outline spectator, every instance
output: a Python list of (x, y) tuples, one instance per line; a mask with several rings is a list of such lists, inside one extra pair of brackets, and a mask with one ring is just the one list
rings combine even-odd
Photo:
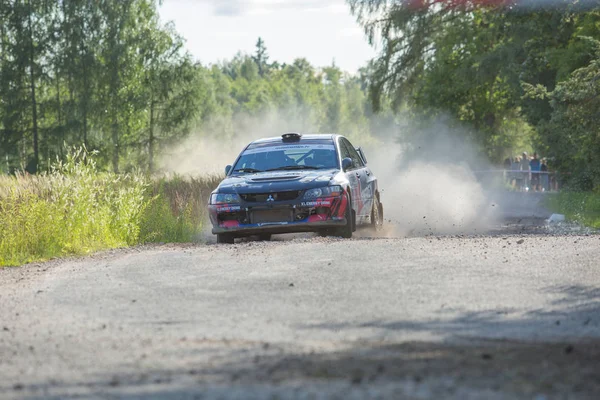
[(527, 152), (523, 152), (521, 160), (521, 167), (523, 178), (523, 187), (525, 191), (529, 190), (529, 184), (530, 174), (529, 176), (530, 167), (528, 154)]
[(540, 173), (541, 171), (540, 177), (541, 181), (542, 191), (547, 191), (550, 189), (549, 186), (549, 182), (550, 182), (549, 178), (547, 162), (546, 158), (542, 158), (540, 168)]
[(507, 157), (504, 161), (503, 165), (504, 169), (504, 178), (505, 180), (509, 185), (512, 181), (512, 175), (510, 171), (512, 165), (512, 161), (511, 157)]
[(513, 186), (518, 190), (521, 191), (523, 188), (523, 176), (521, 172), (521, 158), (517, 155), (513, 160), (511, 167), (512, 182), (513, 181), (514, 182)]
[(538, 158), (537, 153), (534, 152), (533, 157), (529, 163), (531, 174), (531, 184), (532, 190), (537, 191), (541, 191), (540, 182), (540, 170), (541, 166), (540, 161)]

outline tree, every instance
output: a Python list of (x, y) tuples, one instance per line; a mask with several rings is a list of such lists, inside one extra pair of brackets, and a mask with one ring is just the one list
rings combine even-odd
[(597, 8), (585, 8), (581, 2), (571, 1), (532, 8), (516, 3), (508, 6), (503, 2), (488, 2), (470, 1), (442, 2), (435, 0), (412, 2), (385, 0), (348, 0), (352, 11), (363, 26), (371, 42), (381, 40), (382, 52), (369, 66), (368, 76), (363, 79), (367, 84), (374, 110), (379, 110), (388, 99), (395, 110), (408, 107), (412, 112), (428, 118), (448, 114), (467, 127), (472, 139), (494, 160), (498, 160), (523, 145), (523, 135), (528, 135), (531, 142), (553, 116), (555, 109), (551, 106), (549, 97), (536, 97), (524, 96), (523, 84), (541, 85), (551, 91), (574, 71), (590, 62), (589, 50), (575, 39), (585, 31), (595, 37), (599, 36)]
[(38, 0), (16, 0), (6, 5), (2, 5), (3, 22), (2, 27), (2, 45), (3, 93), (5, 101), (2, 114), (4, 118), (2, 124), (4, 140), (10, 149), (17, 150), (17, 154), (27, 148), (31, 149), (32, 154), (28, 152), (21, 165), (25, 167), (27, 171), (34, 173), (38, 170), (40, 158), (40, 145), (38, 111), (37, 90), (42, 72), (41, 60), (44, 58), (46, 41), (45, 29), (47, 22), (46, 17), (38, 15), (46, 6), (45, 2)]
[(268, 60), (269, 58), (265, 44), (262, 38), (259, 37), (256, 44), (256, 50), (255, 54), (252, 58), (258, 67), (258, 74), (263, 78), (268, 71), (269, 67)]
[(600, 187), (600, 112), (600, 45), (600, 40), (587, 37), (581, 39), (594, 47), (594, 55), (589, 64), (576, 70), (565, 80), (557, 84), (552, 92), (542, 85), (525, 85), (527, 96), (532, 99), (548, 100), (552, 110), (550, 119), (539, 126), (541, 145), (554, 164), (562, 171), (568, 172), (564, 178), (566, 182), (579, 189), (591, 190)]
[(44, 0), (3, 0), (0, 6), (0, 171), (9, 172), (20, 169), (36, 172), (42, 171), (58, 158), (64, 158), (63, 146), (82, 145), (99, 152), (99, 167), (125, 172), (138, 167), (153, 172), (162, 151), (183, 139), (193, 131), (226, 139), (259, 123), (269, 125), (269, 129), (299, 129), (305, 131), (337, 131), (351, 135), (368, 135), (368, 124), (364, 114), (368, 108), (361, 83), (333, 66), (322, 69), (314, 67), (306, 59), (297, 59), (292, 64), (270, 63), (264, 41), (259, 37), (255, 55), (238, 54), (229, 61), (216, 65), (203, 66), (194, 62), (183, 49), (183, 40), (171, 25), (163, 25), (158, 17), (157, 0), (52, 1)]

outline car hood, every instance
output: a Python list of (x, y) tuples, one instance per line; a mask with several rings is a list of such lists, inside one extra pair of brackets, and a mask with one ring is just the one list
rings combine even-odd
[(312, 188), (326, 186), (340, 171), (337, 169), (330, 169), (326, 170), (304, 170), (263, 172), (259, 173), (230, 176), (224, 179), (215, 191), (219, 193), (265, 193), (290, 190), (304, 190)]

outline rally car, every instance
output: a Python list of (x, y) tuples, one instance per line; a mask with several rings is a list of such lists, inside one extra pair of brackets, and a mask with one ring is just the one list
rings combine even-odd
[(383, 225), (383, 211), (377, 179), (368, 166), (364, 153), (361, 148), (355, 148), (345, 137), (335, 134), (312, 134), (286, 133), (279, 137), (260, 139), (248, 144), (233, 164), (226, 167), (226, 177), (211, 194), (208, 208), (212, 227), (212, 233), (217, 235), (217, 243), (233, 243), (236, 237), (258, 235), (261, 240), (270, 240), (272, 234), (299, 232), (316, 232), (320, 234), (350, 238), (358, 225), (369, 225), (376, 230)]

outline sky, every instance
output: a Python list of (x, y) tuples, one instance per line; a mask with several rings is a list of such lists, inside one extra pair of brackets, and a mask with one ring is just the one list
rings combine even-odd
[(163, 5), (158, 8), (163, 22), (173, 21), (176, 29), (186, 40), (186, 46), (193, 57), (204, 64), (208, 64), (232, 58), (238, 52), (253, 54), (258, 37), (263, 37), (271, 62), (290, 63), (297, 58), (303, 57), (316, 67), (330, 66), (333, 62), (344, 71), (354, 73), (376, 55), (376, 50), (369, 45), (361, 28), (350, 13), (349, 7), (344, 0), (163, 0)]

